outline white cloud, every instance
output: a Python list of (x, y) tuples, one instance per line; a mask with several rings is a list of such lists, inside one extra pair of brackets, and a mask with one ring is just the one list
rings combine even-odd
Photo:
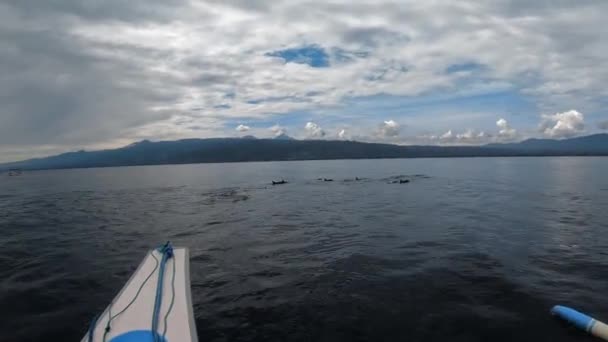
[(503, 118), (501, 118), (495, 122), (500, 131), (496, 135), (482, 130), (467, 129), (459, 133), (451, 129), (440, 135), (427, 135), (418, 137), (431, 143), (450, 144), (484, 145), (491, 142), (510, 141), (516, 140), (519, 136), (517, 131), (511, 127), (507, 121)]
[(347, 137), (347, 133), (345, 129), (341, 129), (337, 134), (338, 138), (341, 139), (346, 139)]
[(240, 124), (236, 127), (236, 131), (241, 132), (246, 132), (250, 130), (250, 127), (242, 124)]
[(484, 131), (479, 131), (471, 129), (468, 129), (463, 132), (459, 133), (455, 133), (451, 129), (446, 132), (440, 135), (426, 135), (418, 137), (418, 140), (423, 143), (436, 144), (444, 144), (448, 145), (453, 144), (457, 144), (476, 145), (488, 143), (492, 136)]
[(278, 125), (276, 125), (269, 127), (269, 130), (274, 133), (275, 136), (279, 136), (282, 135), (287, 134), (287, 129), (277, 124)]
[(448, 140), (453, 138), (454, 136), (452, 132), (452, 130), (448, 130), (448, 131), (444, 133), (444, 134), (440, 136), (440, 139), (444, 140)]
[(517, 130), (511, 127), (508, 122), (503, 118), (499, 118), (501, 119), (497, 120), (496, 125), (499, 129), (498, 136), (500, 138), (503, 140), (511, 140), (517, 137)]
[(583, 114), (575, 110), (572, 110), (564, 112), (558, 113), (551, 115), (542, 115), (540, 126), (540, 131), (546, 136), (554, 138), (560, 138), (571, 137), (584, 132), (585, 127)]
[(401, 128), (399, 124), (393, 120), (389, 120), (385, 121), (381, 124), (378, 132), (381, 137), (389, 138), (393, 137), (397, 137), (400, 133)]
[(466, 141), (467, 140), (471, 140), (477, 138), (478, 134), (472, 130), (468, 129), (470, 130), (467, 130), (463, 133), (457, 134), (456, 137), (458, 140), (462, 140)]
[[(499, 88), (526, 94), (534, 106), (549, 114), (568, 104), (585, 112), (599, 107), (608, 95), (608, 47), (604, 30), (608, 1), (457, 1), (379, 0), (371, 4), (365, 1), (189, 1), (185, 0), (111, 1), (82, 4), (82, 0), (63, 0), (60, 5), (49, 1), (15, 1), (0, 3), (0, 31), (4, 38), (0, 53), (0, 108), (0, 159), (8, 150), (36, 154), (49, 144), (59, 149), (96, 144), (113, 144), (144, 135), (152, 139), (168, 136), (185, 137), (192, 133), (189, 127), (204, 126), (210, 121), (219, 120), (217, 128), (241, 118), (264, 121), (293, 112), (343, 106), (348, 113), (348, 99), (384, 94), (408, 97), (437, 92), (458, 98), (462, 87), (484, 91)], [(306, 64), (286, 63), (280, 58), (265, 55), (270, 52), (315, 44), (325, 50), (330, 67), (316, 69)], [(559, 135), (569, 131), (551, 123), (547, 134)], [(196, 132), (201, 137), (230, 133), (216, 129)], [(187, 125), (172, 120), (174, 113), (193, 121)], [(437, 125), (462, 131), (467, 123)], [(391, 128), (382, 136), (395, 138), (399, 133)], [(379, 104), (368, 112), (386, 114)], [(370, 115), (368, 122), (379, 122), (378, 116)], [(376, 130), (374, 124), (367, 124), (367, 131)]]
[(320, 138), (324, 137), (326, 133), (325, 132), (319, 125), (313, 122), (307, 122), (305, 126), (306, 136), (309, 138)]

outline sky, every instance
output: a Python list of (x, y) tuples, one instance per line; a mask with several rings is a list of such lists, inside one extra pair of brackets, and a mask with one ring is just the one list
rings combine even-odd
[(402, 144), (471, 145), (546, 137), (558, 139), (608, 131), (608, 0), (420, 1), (215, 0), (203, 1), (179, 0), (0, 0), (0, 161), (10, 161), (70, 151), (120, 147), (144, 139), (156, 141), (194, 138), (254, 136), (267, 139), (283, 133), (299, 139), (342, 139)]

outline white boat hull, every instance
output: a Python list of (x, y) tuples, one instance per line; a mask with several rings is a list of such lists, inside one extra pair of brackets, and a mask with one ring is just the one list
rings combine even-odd
[[(117, 342), (138, 341), (155, 341), (152, 332), (152, 318), (156, 299), (160, 265), (155, 268), (156, 263), (154, 256), (161, 264), (162, 254), (157, 249), (149, 252), (133, 275), (109, 306), (98, 318), (95, 324), (83, 338), (82, 342), (95, 341)], [(187, 248), (174, 248), (172, 257), (166, 261), (162, 285), (162, 298), (160, 304), (156, 341), (175, 342), (197, 342), (197, 336), (192, 307), (189, 273), (189, 254)], [(104, 336), (110, 315), (114, 316), (109, 324), (110, 330)]]

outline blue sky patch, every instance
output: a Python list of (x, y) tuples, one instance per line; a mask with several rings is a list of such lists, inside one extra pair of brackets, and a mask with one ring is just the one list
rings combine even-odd
[(329, 60), (329, 56), (325, 50), (325, 49), (318, 45), (309, 45), (298, 48), (292, 48), (270, 52), (265, 54), (267, 56), (282, 58), (286, 63), (291, 63), (306, 64), (312, 67), (319, 68), (330, 66)]

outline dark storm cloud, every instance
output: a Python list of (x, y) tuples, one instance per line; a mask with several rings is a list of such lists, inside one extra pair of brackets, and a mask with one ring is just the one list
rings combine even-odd
[(346, 43), (353, 43), (369, 47), (376, 47), (382, 44), (399, 44), (407, 42), (409, 39), (406, 35), (379, 27), (372, 27), (368, 28), (355, 28), (345, 31), (343, 38)]
[(38, 19), (51, 18), (54, 16), (74, 16), (86, 20), (101, 21), (108, 20), (133, 22), (162, 21), (171, 20), (174, 16), (176, 11), (183, 5), (189, 2), (185, 0), (41, 0), (8, 0), (6, 4), (26, 17), (35, 17)]
[[(148, 82), (148, 77), (143, 71), (133, 67), (132, 63), (121, 63), (91, 54), (91, 46), (68, 32), (69, 22), (63, 16), (67, 14), (94, 19), (143, 20), (142, 14), (150, 14), (153, 7), (152, 3), (146, 11), (141, 1), (128, 6), (120, 2), (96, 3), (84, 1), (16, 1), (10, 3), (9, 14), (16, 16), (26, 13), (28, 17), (36, 16), (35, 22), (25, 21), (20, 28), (18, 21), (1, 23), (0, 38), (5, 48), (0, 49), (0, 101), (2, 105), (2, 114), (0, 118), (0, 145), (27, 145), (67, 143), (87, 144), (118, 137), (121, 132), (132, 127), (167, 117), (168, 113), (146, 111), (146, 107), (155, 102), (161, 102), (171, 97)], [(107, 51), (130, 49), (133, 55), (160, 57), (161, 51), (107, 44), (99, 47)], [(128, 78), (137, 80), (138, 85), (121, 84), (118, 80)]]
[(272, 6), (277, 4), (276, 2), (260, 0), (210, 0), (207, 2), (214, 4), (228, 6), (244, 10), (251, 11), (257, 11), (261, 12), (271, 10)]

